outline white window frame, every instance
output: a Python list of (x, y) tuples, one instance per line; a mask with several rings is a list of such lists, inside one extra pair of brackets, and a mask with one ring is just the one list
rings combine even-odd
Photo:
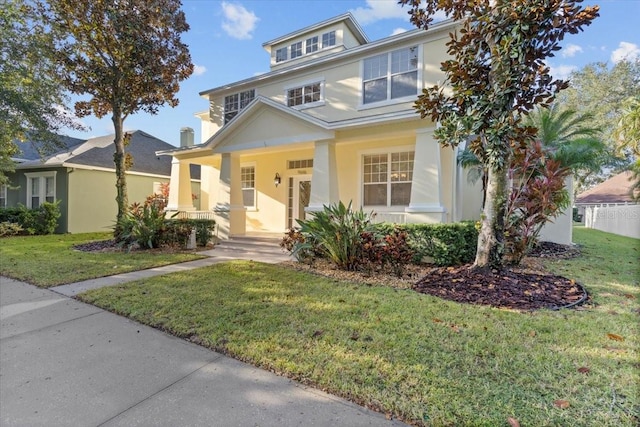
[[(249, 162), (247, 163), (243, 163), (240, 165), (241, 171), (241, 188), (243, 195), (243, 205), (247, 210), (252, 211), (257, 210), (257, 198), (256, 183), (257, 179), (256, 170), (256, 162)], [(245, 188), (244, 185), (245, 182), (243, 173), (243, 169), (248, 169), (253, 168), (253, 187), (249, 187)], [(253, 190), (253, 205), (244, 205), (244, 190)]]
[[(322, 49), (324, 49), (332, 47), (337, 45), (337, 34), (335, 30), (334, 30), (323, 33), (321, 37), (322, 45)], [(325, 40), (331, 41), (334, 43), (328, 44), (330, 43), (325, 43)]]
[[(364, 208), (374, 208), (378, 211), (383, 212), (390, 212), (403, 211), (410, 204), (410, 200), (406, 205), (391, 205), (391, 187), (392, 183), (404, 183), (409, 182), (413, 187), (413, 170), (415, 167), (415, 146), (411, 145), (396, 146), (385, 149), (376, 149), (362, 150), (358, 152), (359, 169), (359, 183), (358, 187), (360, 204)], [(365, 195), (364, 186), (365, 188), (365, 181), (364, 177), (365, 171), (364, 157), (370, 155), (387, 155), (387, 175), (386, 186), (387, 184), (386, 204), (382, 205), (365, 205), (364, 201)], [(414, 154), (413, 167), (411, 171), (412, 179), (407, 181), (391, 181), (391, 155), (395, 153), (411, 152)]]
[(4, 208), (7, 207), (8, 185), (4, 184), (0, 184), (0, 208)]
[(304, 55), (305, 48), (304, 47), (304, 42), (302, 41), (298, 41), (293, 43), (290, 45), (290, 57), (292, 60), (300, 57)]
[[(223, 102), (223, 124), (227, 124), (229, 122), (243, 110), (256, 96), (256, 89), (249, 89), (244, 91), (233, 93), (225, 96)], [(232, 106), (235, 105), (235, 109), (228, 109), (228, 106)], [(253, 96), (247, 96), (251, 91)], [(233, 114), (232, 116), (228, 117), (229, 114)], [(236, 100), (232, 100), (233, 97)]]
[[(284, 93), (285, 101), (286, 105), (292, 108), (299, 109), (303, 109), (315, 107), (320, 106), (325, 104), (325, 81), (323, 77), (322, 79), (318, 80), (311, 80), (303, 82), (299, 84), (286, 86)], [(305, 96), (305, 91), (303, 90), (317, 84), (320, 86), (320, 91), (319, 100), (315, 101), (308, 102), (304, 102)], [(289, 99), (290, 91), (291, 91), (296, 89), (302, 89), (302, 103), (295, 105), (289, 105)]]
[(313, 36), (306, 39), (304, 44), (305, 46), (305, 54), (311, 54), (318, 51), (320, 48), (320, 43), (319, 36), (315, 35), (317, 36)]
[[(360, 76), (361, 75), (359, 110), (406, 102), (409, 100), (415, 100), (419, 93), (421, 87), (422, 77), (422, 50), (419, 45), (413, 45), (364, 58), (361, 62)], [(393, 78), (401, 75), (407, 74), (416, 72), (416, 85), (415, 92), (404, 96), (392, 98), (392, 82)], [(404, 51), (414, 49), (416, 52), (416, 67), (398, 72), (392, 72), (392, 58), (394, 54)], [(386, 85), (386, 97), (382, 100), (365, 103), (365, 84), (372, 81), (385, 79)], [(386, 75), (382, 75), (375, 78), (365, 79), (365, 63), (369, 60), (380, 57), (386, 56)]]
[(288, 54), (288, 47), (282, 47), (284, 48), (277, 49), (275, 55), (275, 62), (278, 63), (286, 61), (289, 59)]
[(25, 173), (27, 180), (27, 193), (26, 204), (27, 208), (33, 209), (33, 197), (37, 197), (33, 193), (33, 189), (32, 184), (33, 180), (38, 180), (38, 206), (42, 205), (43, 202), (48, 201), (47, 198), (46, 186), (47, 178), (53, 178), (53, 191), (51, 203), (57, 201), (56, 194), (56, 171), (46, 171), (48, 172), (34, 173)]

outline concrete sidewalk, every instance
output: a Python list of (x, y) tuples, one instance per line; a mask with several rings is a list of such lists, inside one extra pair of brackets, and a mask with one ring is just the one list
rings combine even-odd
[(395, 426), (403, 424), (349, 402), (259, 369), (119, 316), (69, 298), (82, 290), (169, 272), (174, 268), (192, 268), (238, 257), (216, 252), (217, 257), (109, 278), (58, 287), (56, 292), (0, 277), (0, 426), (330, 426)]

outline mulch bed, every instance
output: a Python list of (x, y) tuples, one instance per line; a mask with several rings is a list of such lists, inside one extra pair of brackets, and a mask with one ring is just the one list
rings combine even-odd
[(583, 287), (574, 281), (560, 276), (549, 274), (536, 274), (511, 270), (475, 270), (466, 265), (457, 267), (435, 268), (428, 271), (425, 276), (412, 286), (415, 291), (462, 303), (488, 305), (496, 307), (520, 310), (557, 309), (578, 305), (586, 300), (587, 295)]

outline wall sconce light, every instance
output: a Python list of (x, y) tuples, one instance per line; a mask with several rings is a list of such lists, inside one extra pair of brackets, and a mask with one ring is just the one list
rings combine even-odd
[(274, 183), (277, 188), (280, 183), (281, 183), (281, 178), (279, 174), (280, 173), (276, 173), (274, 179)]

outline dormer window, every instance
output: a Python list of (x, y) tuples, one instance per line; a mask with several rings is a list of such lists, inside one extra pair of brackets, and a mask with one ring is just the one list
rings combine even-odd
[(310, 38), (306, 40), (306, 54), (309, 54), (317, 51), (318, 49), (318, 36), (316, 36)]
[(288, 58), (288, 54), (287, 56), (288, 50), (288, 48), (284, 47), (286, 48), (283, 48), (276, 50), (276, 63), (286, 61)]
[(332, 46), (336, 45), (336, 31), (330, 31), (332, 32), (324, 33), (322, 36), (322, 49)]
[(294, 59), (299, 57), (302, 56), (303, 52), (302, 47), (303, 47), (303, 43), (302, 42), (298, 42), (291, 45), (291, 59)]

